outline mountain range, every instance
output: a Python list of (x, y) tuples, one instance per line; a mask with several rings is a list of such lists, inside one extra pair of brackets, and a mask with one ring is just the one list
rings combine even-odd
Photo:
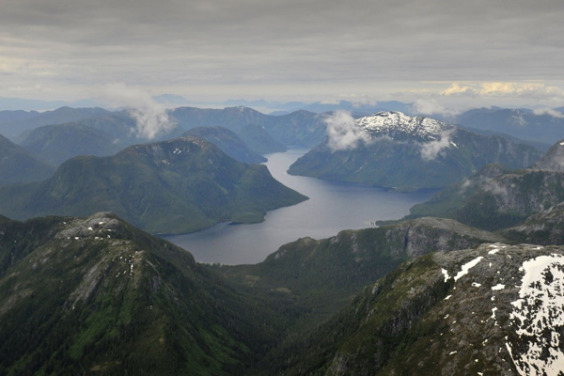
[(454, 120), (458, 125), (484, 132), (491, 133), (493, 132), (506, 134), (520, 139), (549, 145), (553, 144), (555, 140), (564, 138), (564, 117), (561, 109), (554, 109), (537, 111), (529, 109), (510, 109), (495, 107), (490, 108), (481, 108), (469, 110), (456, 116)]
[(304, 375), (308, 374), (372, 375), (500, 373), (510, 375), (533, 374), (558, 369), (564, 346), (560, 341), (564, 250), (561, 246), (511, 245), (515, 238), (474, 229), (449, 219), (423, 218), (378, 228), (344, 232), (324, 240), (303, 239), (282, 247), (261, 264), (233, 266), (198, 265), (187, 252), (129, 225), (111, 213), (98, 213), (86, 218), (58, 217), (34, 218), (21, 223), (0, 216), (0, 309), (2, 341), (0, 372), (7, 374), (68, 372), (72, 373), (137, 374), (189, 373), (200, 375)]
[(564, 350), (561, 338), (564, 297), (562, 293), (564, 250), (562, 246), (507, 245), (502, 243), (494, 243), (455, 252), (436, 252), (405, 263), (374, 284), (366, 287), (350, 306), (311, 335), (300, 338), (284, 354), (278, 374), (289, 375), (555, 375), (561, 374)]
[[(289, 169), (289, 173), (326, 179), (394, 189), (404, 191), (442, 188), (454, 183), (475, 172), (488, 163), (500, 163), (511, 168), (528, 167), (541, 156), (541, 152), (534, 148), (500, 136), (485, 136), (426, 117), (412, 117), (396, 112), (383, 112), (369, 116), (356, 119), (336, 137), (329, 136), (325, 142), (314, 148), (295, 162)], [(349, 136), (355, 143), (339, 145), (333, 138), (342, 140)]]
[[(564, 141), (556, 142), (545, 154), (501, 136), (484, 136), (432, 119), (387, 112), (354, 120), (356, 148), (341, 150), (324, 132), (321, 144), (310, 153), (337, 166), (339, 162), (361, 177), (376, 157), (389, 161), (387, 175), (407, 170), (394, 188), (406, 190), (443, 186), (428, 183), (443, 173), (465, 172), (426, 203), (414, 207), (410, 217), (363, 230), (345, 230), (327, 239), (302, 238), (283, 246), (256, 265), (205, 265), (196, 263), (190, 253), (148, 233), (194, 231), (221, 221), (242, 222), (261, 221), (266, 210), (303, 201), (305, 197), (275, 181), (264, 166), (239, 162), (224, 152), (235, 145), (246, 155), (243, 133), (286, 146), (312, 145), (331, 123), (329, 114), (314, 116), (306, 111), (273, 118), (248, 109), (198, 110), (184, 107), (175, 116), (180, 125), (164, 137), (174, 137), (180, 132), (202, 133), (129, 146), (111, 156), (76, 156), (63, 162), (52, 176), (40, 182), (0, 186), (0, 243), (0, 374), (61, 374), (328, 375), (560, 375), (564, 366), (564, 288), (564, 163)], [(140, 139), (131, 133), (133, 119), (114, 113), (37, 128), (27, 133), (27, 147), (54, 157), (67, 129), (86, 140), (114, 127), (127, 143)], [(0, 137), (0, 151), (31, 156), (31, 152)], [(424, 182), (421, 188), (406, 180), (416, 175)]]
[(166, 141), (132, 146), (111, 157), (80, 156), (71, 159), (61, 165), (52, 177), (44, 181), (20, 186), (4, 186), (0, 188), (0, 213), (16, 219), (21, 219), (44, 215), (65, 215), (86, 216), (98, 211), (112, 211), (139, 227), (154, 233), (183, 233), (201, 229), (222, 221), (245, 223), (261, 221), (268, 210), (295, 204), (305, 199), (302, 195), (284, 186), (272, 178), (266, 167), (261, 165), (247, 165), (230, 158), (215, 146), (199, 138), (185, 137)]
[[(186, 251), (136, 229), (110, 213), (99, 213), (86, 218), (52, 217), (19, 222), (0, 217), (0, 339), (0, 373), (5, 375), (26, 374), (59, 374), (150, 375), (161, 374), (224, 375), (239, 374), (274, 342), (284, 320), (278, 313), (263, 305), (255, 298), (237, 292), (197, 263)], [(262, 323), (265, 317), (269, 318), (268, 325)]]
[(535, 165), (528, 169), (511, 170), (499, 165), (487, 165), (480, 172), (439, 192), (427, 202), (416, 205), (410, 209), (411, 217), (431, 215), (452, 218), (464, 223), (484, 229), (494, 230), (515, 225), (531, 215), (551, 208), (564, 200), (564, 170), (562, 162), (564, 142), (560, 141), (553, 145), (550, 149)]
[(253, 163), (258, 164), (266, 161), (267, 159), (260, 154), (250, 149), (244, 141), (233, 132), (226, 128), (220, 127), (197, 127), (189, 130), (184, 133), (185, 136), (190, 136), (202, 138), (216, 146), (228, 155), (237, 160), (246, 163)]
[(203, 109), (191, 107), (180, 107), (171, 111), (170, 115), (181, 128), (186, 129), (197, 127), (221, 126), (230, 130), (237, 134), (250, 124), (260, 125), (274, 140), (283, 145), (298, 147), (310, 147), (319, 143), (325, 138), (325, 115), (301, 110), (278, 116), (266, 115), (247, 107), (228, 107), (224, 109)]
[[(244, 153), (265, 154), (284, 151), (289, 147), (310, 147), (322, 141), (325, 136), (325, 116), (305, 111), (298, 111), (280, 116), (266, 115), (249, 108), (237, 107), (221, 109), (206, 109), (183, 107), (161, 113), (163, 119), (167, 118), (168, 124), (153, 137), (149, 137), (139, 130), (145, 127), (161, 127), (161, 118), (144, 117), (129, 110), (110, 111), (99, 108), (75, 108), (64, 107), (56, 110), (43, 112), (7, 111), (0, 111), (0, 133), (24, 147), (38, 158), (56, 167), (68, 159), (80, 155), (108, 156), (116, 153), (124, 148), (135, 144), (158, 141), (178, 137), (194, 128), (199, 128), (197, 132), (210, 132), (200, 128), (223, 128), (233, 133), (244, 142), (246, 147), (252, 150)], [(228, 153), (241, 145), (235, 146), (233, 136), (224, 134), (222, 138), (216, 137), (216, 143)], [(242, 161), (256, 163), (262, 161), (261, 157), (256, 155), (251, 158), (242, 156)]]
[(55, 169), (48, 164), (38, 159), (24, 148), (15, 144), (0, 134), (0, 186), (10, 184), (14, 184), (25, 183), (35, 181), (40, 181), (49, 177), (54, 173)]

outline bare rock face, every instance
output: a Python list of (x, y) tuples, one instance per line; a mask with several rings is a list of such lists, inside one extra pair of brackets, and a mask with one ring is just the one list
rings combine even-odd
[(561, 172), (564, 172), (564, 140), (561, 140), (552, 146), (544, 157), (539, 160), (535, 165), (534, 168), (542, 170), (549, 170)]

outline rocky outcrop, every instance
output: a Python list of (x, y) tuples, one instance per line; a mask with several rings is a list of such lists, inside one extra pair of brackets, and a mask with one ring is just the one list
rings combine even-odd
[(286, 374), (365, 375), (547, 375), (559, 375), (564, 363), (564, 342), (560, 339), (564, 328), (564, 289), (564, 246), (506, 245), (498, 242), (456, 252), (437, 252), (405, 263), (399, 268), (365, 290), (341, 315), (325, 325), (306, 342), (313, 345), (302, 352), (307, 355), (286, 366)]
[(561, 140), (552, 146), (543, 158), (542, 158), (535, 164), (534, 168), (542, 170), (549, 170), (561, 172), (564, 172), (564, 140)]

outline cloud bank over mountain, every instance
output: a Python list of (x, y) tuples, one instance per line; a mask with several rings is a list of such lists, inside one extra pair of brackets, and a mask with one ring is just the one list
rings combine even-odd
[(271, 2), (212, 0), (183, 2), (164, 0), (157, 3), (143, 0), (132, 4), (106, 0), (91, 2), (21, 0), (4, 3), (0, 15), (0, 74), (3, 84), (0, 97), (36, 98), (45, 100), (82, 98), (88, 87), (118, 82), (140, 87), (154, 95), (166, 93), (201, 99), (218, 99), (339, 100), (366, 101), (393, 99), (409, 102), (432, 96), (439, 102), (498, 101), (543, 101), (549, 107), (562, 102), (564, 86), (559, 62), (564, 60), (562, 22), (564, 10), (559, 0), (513, 1), (510, 8), (503, 2), (475, 1), (455, 4), (447, 0), (432, 0), (422, 3), (414, 0), (384, 1), (355, 0), (353, 4), (332, 0)]
[(337, 111), (326, 119), (325, 121), (327, 125), (328, 144), (332, 151), (355, 149), (360, 143), (368, 143), (372, 141), (370, 135), (357, 125), (355, 120), (350, 113), (343, 111)]
[(106, 103), (111, 106), (120, 107), (125, 107), (130, 115), (136, 120), (136, 128), (137, 136), (149, 139), (153, 139), (160, 134), (172, 130), (176, 125), (174, 121), (169, 117), (165, 106), (157, 102), (147, 93), (140, 89), (136, 89), (123, 84), (111, 84), (101, 88), (98, 94), (101, 102)]

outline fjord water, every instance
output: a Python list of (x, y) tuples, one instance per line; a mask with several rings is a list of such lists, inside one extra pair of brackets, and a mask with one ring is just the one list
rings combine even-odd
[(318, 239), (332, 236), (345, 229), (357, 229), (371, 227), (376, 220), (398, 219), (409, 213), (409, 207), (429, 199), (433, 192), (401, 193), (343, 183), (332, 182), (306, 177), (288, 175), (286, 171), (295, 160), (304, 154), (307, 150), (291, 150), (286, 152), (267, 155), (268, 160), (265, 164), (276, 179), (287, 186), (309, 197), (309, 200), (293, 206), (278, 209), (267, 213), (265, 221), (257, 224), (241, 225), (234, 225), (223, 223), (202, 231), (190, 234), (165, 236), (165, 238), (192, 253), (197, 262), (231, 264), (245, 264), (262, 262), (269, 254), (274, 252), (282, 245), (307, 236)]

